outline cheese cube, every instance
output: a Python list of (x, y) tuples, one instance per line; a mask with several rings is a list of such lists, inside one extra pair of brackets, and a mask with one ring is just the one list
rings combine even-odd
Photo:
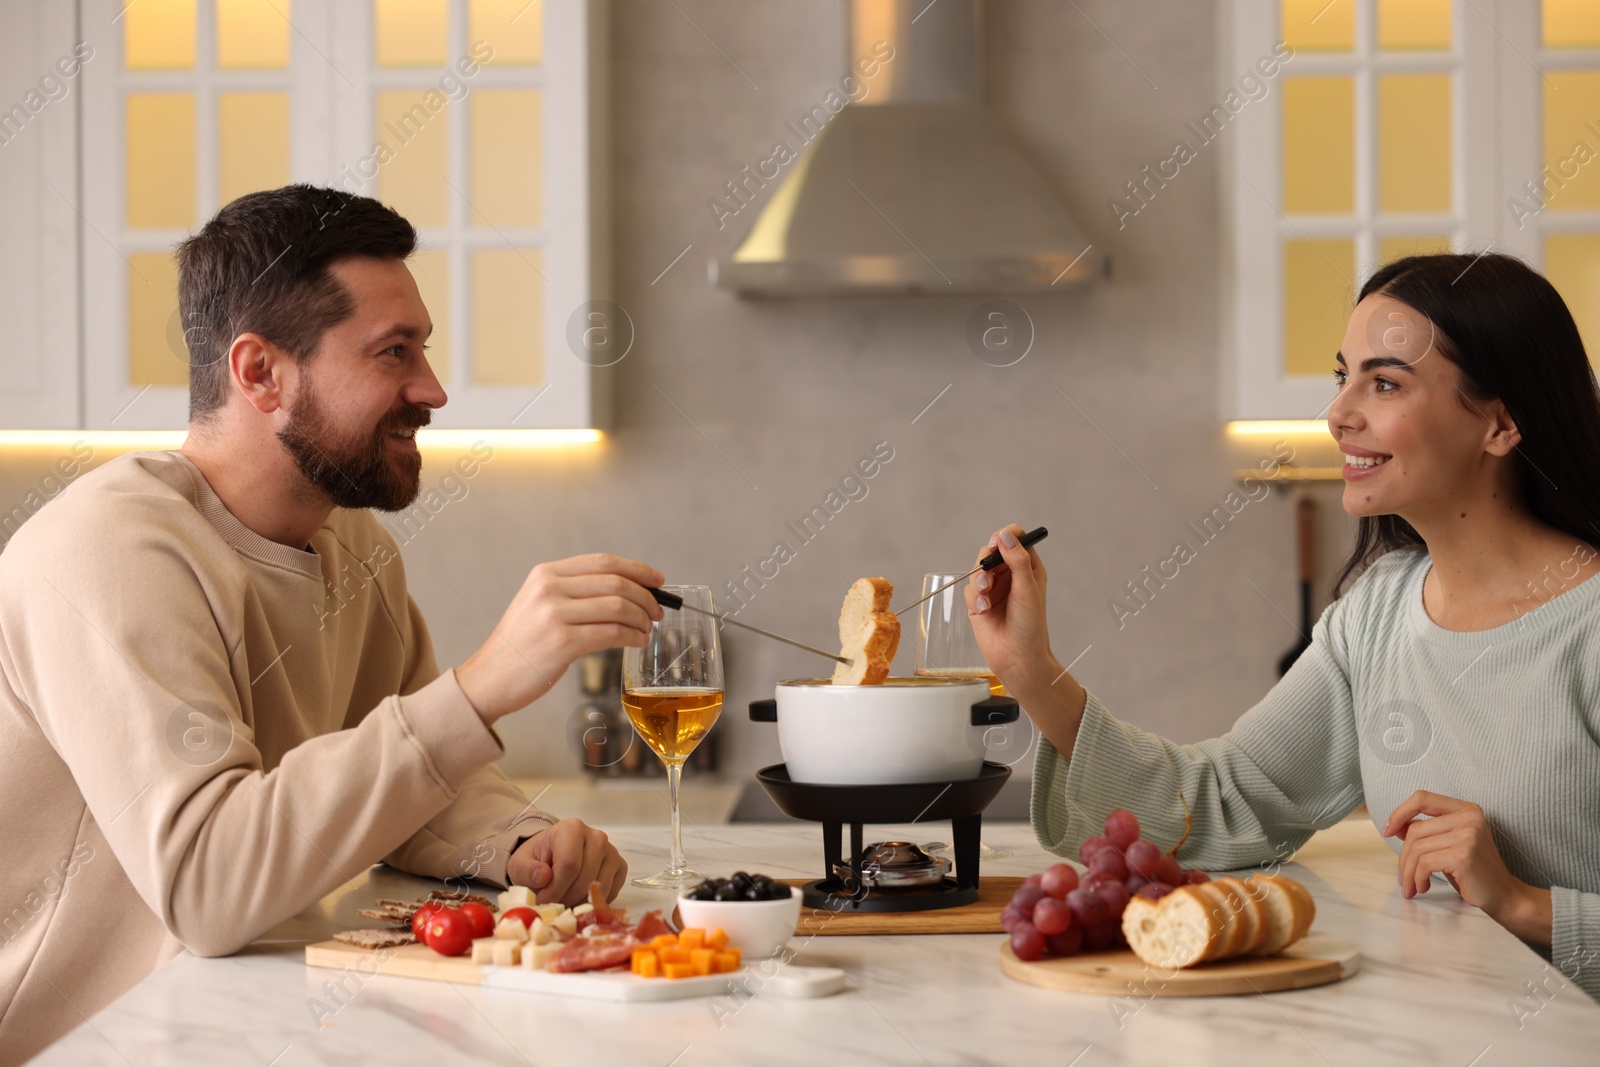
[(529, 933), (529, 942), (536, 945), (544, 945), (559, 940), (550, 927), (543, 919), (535, 918), (533, 925)]
[(561, 949), (561, 944), (554, 942), (549, 943), (536, 945), (531, 943), (523, 946), (522, 965), (525, 969), (536, 970), (544, 970), (548, 963)]
[(517, 942), (495, 937), (492, 952), (492, 965), (508, 967), (515, 966), (518, 961), (520, 946)]
[(574, 915), (579, 917), (593, 912), (594, 908), (591, 903), (585, 902), (571, 909)]
[(548, 903), (543, 905), (529, 904), (538, 916), (549, 923), (568, 910), (561, 903)]
[(472, 943), (471, 952), (471, 962), (475, 965), (483, 965), (492, 964), (495, 947), (497, 943), (511, 944), (492, 937), (475, 939)]
[(576, 916), (572, 911), (564, 911), (551, 924), (553, 929), (564, 938), (570, 937), (577, 933)]
[(513, 886), (497, 896), (497, 911), (502, 912), (517, 907), (534, 907), (536, 903), (536, 898), (533, 890), (525, 886)]
[(502, 919), (496, 926), (494, 932), (494, 938), (520, 943), (529, 940), (529, 932), (526, 926), (518, 919)]

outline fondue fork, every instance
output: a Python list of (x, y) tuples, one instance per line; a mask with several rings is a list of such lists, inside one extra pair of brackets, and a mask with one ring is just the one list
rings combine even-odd
[[(981, 560), (979, 565), (923, 596), (895, 613), (900, 616), (933, 596), (964, 580), (980, 570), (989, 571), (1000, 565), (1004, 559), (997, 548)], [(1018, 540), (1022, 547), (1029, 547), (1044, 539), (1048, 534), (1047, 528), (1039, 527), (1022, 535)]]
[(728, 616), (685, 603), (681, 597), (657, 588), (653, 588), (649, 590), (656, 601), (664, 607), (676, 610), (688, 610), (712, 617), (724, 623), (736, 626), (846, 665), (851, 665), (852, 660), (736, 620)]

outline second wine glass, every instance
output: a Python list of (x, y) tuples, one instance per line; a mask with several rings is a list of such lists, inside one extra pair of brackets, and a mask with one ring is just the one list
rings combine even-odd
[[(623, 705), (636, 732), (666, 765), (671, 809), (671, 848), (668, 868), (653, 875), (631, 879), (633, 884), (648, 888), (681, 889), (700, 883), (702, 876), (687, 866), (682, 847), (680, 789), (683, 764), (719, 718), (724, 696), (724, 680), (717, 620), (694, 611), (666, 609), (662, 620), (654, 624), (647, 646), (623, 650)], [(681, 596), (686, 605), (709, 611), (713, 608), (709, 586), (662, 586), (665, 591)]]
[[(955, 572), (925, 573), (921, 593), (928, 598), (922, 602), (919, 615), (919, 643), (915, 673), (920, 676), (954, 676), (986, 681), (992, 696), (1006, 695), (1005, 687), (989, 667), (977, 643), (968, 613), (962, 581), (964, 574)], [(1011, 853), (980, 843), (980, 856), (985, 860), (1007, 858)]]

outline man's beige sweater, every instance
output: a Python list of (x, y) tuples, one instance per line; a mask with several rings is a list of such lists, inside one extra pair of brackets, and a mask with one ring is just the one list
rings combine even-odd
[(0, 1063), (19, 1062), (95, 1012), (183, 948), (206, 957), (231, 953), (381, 860), (428, 877), (477, 876), (503, 885), (509, 849), (550, 822), (491, 763), (503, 752), (450, 673), (440, 674), (422, 616), (409, 596), (396, 543), (369, 512), (335, 510), (304, 551), (261, 538), (229, 513), (193, 464), (176, 451), (121, 456), (84, 476), (22, 527), (0, 556), (0, 821), (6, 846), (0, 869)]

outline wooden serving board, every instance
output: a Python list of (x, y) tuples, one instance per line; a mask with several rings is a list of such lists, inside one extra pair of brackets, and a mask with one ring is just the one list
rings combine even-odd
[(1007, 940), (999, 947), (1002, 973), (1020, 981), (1052, 989), (1112, 996), (1163, 997), (1238, 995), (1306, 988), (1331, 983), (1353, 975), (1359, 970), (1359, 952), (1353, 942), (1313, 931), (1279, 955), (1221, 961), (1173, 971), (1147, 965), (1130, 950), (1098, 952), (1067, 958), (1049, 958), (1028, 962), (1017, 959)]
[[(979, 879), (979, 899), (967, 905), (919, 912), (855, 912), (846, 907), (837, 912), (802, 905), (795, 936), (830, 935), (858, 936), (863, 935), (1001, 933), (1000, 913), (1024, 879), (1010, 876), (984, 876)], [(790, 885), (803, 885), (811, 879), (784, 879)]]
[[(678, 979), (644, 978), (622, 971), (562, 974), (511, 967), (473, 965), (468, 957), (443, 957), (420, 943), (375, 951), (331, 940), (308, 945), (304, 953), (308, 966), (354, 970), (363, 975), (380, 974), (589, 999), (620, 1001), (660, 1001), (725, 994), (751, 977), (751, 966), (727, 973)], [(823, 996), (843, 988), (844, 973), (835, 969), (795, 967), (774, 968), (769, 966), (758, 975), (754, 987), (782, 996), (801, 997)]]

